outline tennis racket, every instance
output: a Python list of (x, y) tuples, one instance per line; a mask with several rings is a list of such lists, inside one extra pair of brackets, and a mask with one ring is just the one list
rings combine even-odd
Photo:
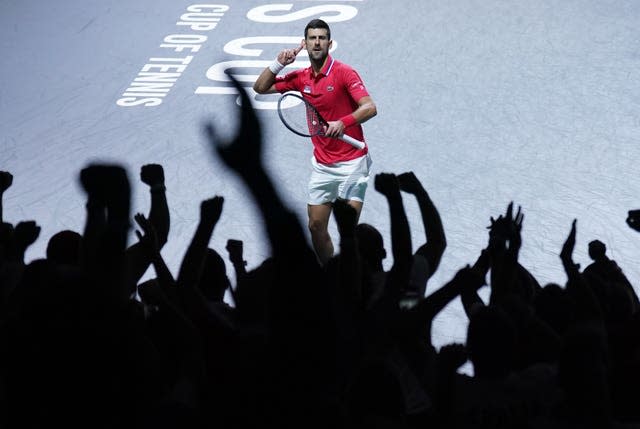
[[(322, 136), (328, 124), (312, 104), (299, 95), (294, 93), (285, 93), (278, 101), (277, 109), (279, 117), (285, 126), (294, 133), (305, 137)], [(366, 144), (345, 134), (339, 139), (359, 149), (363, 149)]]

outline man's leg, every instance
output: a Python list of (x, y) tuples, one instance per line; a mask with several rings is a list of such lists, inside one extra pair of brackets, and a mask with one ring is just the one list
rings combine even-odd
[(326, 203), (319, 205), (308, 205), (308, 213), (309, 221), (308, 226), (311, 233), (312, 243), (316, 254), (320, 264), (325, 265), (330, 259), (333, 256), (334, 250), (332, 241), (328, 231), (328, 224), (332, 209), (332, 203)]
[(348, 200), (347, 203), (353, 208), (354, 208), (357, 214), (356, 220), (357, 219), (359, 219), (360, 214), (362, 210), (363, 204), (363, 202), (354, 200)]

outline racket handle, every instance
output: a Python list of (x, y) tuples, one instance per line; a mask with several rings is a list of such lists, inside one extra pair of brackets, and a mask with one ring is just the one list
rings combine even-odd
[(344, 135), (339, 139), (359, 149), (363, 149), (365, 147), (365, 143), (353, 138), (346, 134), (342, 134)]

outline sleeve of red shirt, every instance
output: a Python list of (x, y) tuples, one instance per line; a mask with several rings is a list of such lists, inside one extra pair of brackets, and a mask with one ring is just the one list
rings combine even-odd
[(299, 87), (298, 83), (300, 70), (295, 70), (281, 77), (276, 77), (275, 88), (279, 93), (283, 93), (289, 91), (299, 91)]
[(354, 101), (358, 101), (365, 96), (370, 96), (361, 78), (355, 70), (349, 67), (344, 70), (343, 81), (345, 84), (346, 89)]

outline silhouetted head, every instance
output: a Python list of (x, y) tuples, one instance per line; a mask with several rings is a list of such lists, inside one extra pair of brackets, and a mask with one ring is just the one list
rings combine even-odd
[(588, 252), (590, 257), (595, 261), (601, 260), (606, 258), (606, 248), (605, 244), (598, 240), (594, 240), (589, 243), (588, 248)]
[(230, 282), (226, 273), (226, 266), (222, 257), (214, 250), (209, 248), (207, 251), (205, 258), (205, 262), (201, 278), (198, 284), (199, 289), (208, 300), (219, 302), (223, 300), (225, 292), (230, 285)]
[(358, 242), (358, 246), (362, 260), (374, 271), (382, 271), (382, 262), (387, 256), (386, 251), (384, 248), (383, 238), (379, 231), (370, 224), (361, 223), (356, 226), (356, 235)]
[(78, 265), (79, 261), (81, 240), (82, 236), (78, 233), (70, 230), (63, 230), (53, 235), (49, 240), (47, 245), (46, 254), (48, 260), (56, 264), (73, 265)]
[(511, 320), (504, 311), (497, 307), (487, 306), (479, 309), (470, 316), (467, 334), (467, 347), (469, 351), (470, 359), (473, 364), (475, 375), (484, 378), (505, 378), (513, 368), (517, 338), (516, 330)]
[(238, 300), (236, 309), (238, 316), (242, 321), (252, 323), (257, 322), (262, 323), (266, 323), (270, 288), (273, 283), (276, 272), (276, 265), (273, 257), (269, 257), (262, 262), (259, 266), (248, 271), (242, 281), (238, 283), (236, 290), (236, 296)]
[(536, 315), (545, 322), (561, 336), (572, 322), (574, 317), (574, 303), (564, 289), (559, 285), (555, 283), (549, 283), (542, 288), (536, 296), (534, 302), (534, 306)]
[(86, 289), (86, 284), (79, 269), (67, 266), (63, 267), (46, 259), (35, 259), (25, 266), (22, 277), (14, 295), (16, 305), (21, 305), (30, 316), (40, 319), (52, 326), (53, 320), (46, 319), (54, 314), (60, 315), (60, 320), (72, 321), (77, 315), (76, 310), (80, 311), (84, 308), (79, 303), (87, 298), (83, 293)]

